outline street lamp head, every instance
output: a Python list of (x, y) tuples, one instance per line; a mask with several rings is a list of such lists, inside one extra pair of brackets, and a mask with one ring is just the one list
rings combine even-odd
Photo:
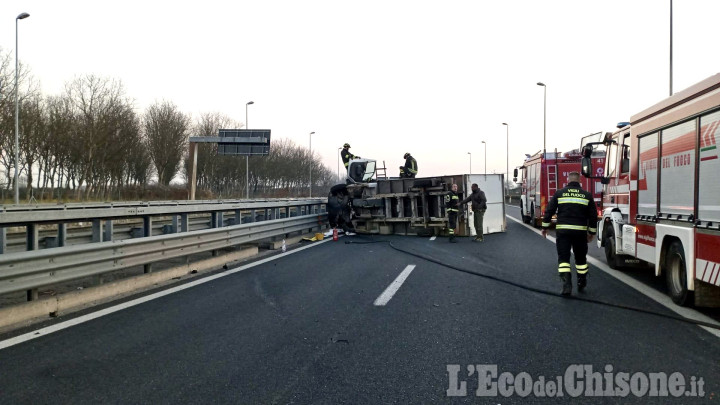
[(506, 123), (502, 123), (502, 125), (508, 126), (508, 124)]
[(486, 144), (486, 142), (485, 141), (481, 141), (481, 143)]
[(310, 135), (315, 134), (315, 132), (311, 132)]
[(467, 152), (467, 154), (471, 155), (471, 152)]
[(544, 83), (540, 82), (537, 83), (538, 86), (542, 86), (545, 87), (546, 85)]
[(250, 105), (254, 104), (254, 101), (250, 101), (245, 104)]
[(16, 18), (16, 19), (21, 20), (19, 19), (24, 19), (30, 16), (29, 14), (24, 12), (24, 13), (19, 14)]

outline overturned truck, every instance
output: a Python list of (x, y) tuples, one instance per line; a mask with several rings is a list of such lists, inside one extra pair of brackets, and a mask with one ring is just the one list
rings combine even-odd
[[(448, 217), (445, 198), (453, 183), (458, 184), (458, 193), (461, 200), (469, 195), (473, 183), (477, 184), (485, 192), (487, 199), (487, 209), (484, 216), (482, 233), (486, 234), (506, 231), (505, 213), (504, 176), (496, 174), (481, 175), (475, 174), (448, 175), (422, 178), (390, 178), (383, 176), (376, 176), (376, 162), (368, 159), (357, 159), (349, 162), (346, 184), (335, 185), (331, 190), (328, 202), (332, 225), (342, 226), (364, 234), (387, 234), (433, 236), (447, 235)], [(473, 212), (466, 205), (460, 208), (461, 215), (458, 220), (457, 236), (475, 236), (479, 230), (474, 229)]]

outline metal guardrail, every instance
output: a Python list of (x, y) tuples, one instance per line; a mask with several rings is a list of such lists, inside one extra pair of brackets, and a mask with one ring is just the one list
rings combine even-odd
[(4, 227), (37, 223), (54, 223), (88, 221), (95, 219), (110, 219), (199, 213), (244, 210), (272, 209), (324, 204), (326, 198), (310, 198), (306, 199), (278, 199), (256, 200), (221, 200), (175, 201), (131, 202), (105, 203), (92, 203), (88, 204), (80, 203), (59, 204), (11, 205), (0, 206), (0, 227)]
[(93, 243), (113, 240), (113, 226), (115, 221), (129, 219), (141, 219), (140, 233), (142, 237), (152, 236), (153, 220), (158, 217), (171, 218), (171, 233), (190, 231), (190, 217), (209, 213), (209, 228), (220, 228), (224, 226), (225, 216), (229, 211), (228, 221), (233, 225), (245, 222), (256, 222), (256, 217), (264, 220), (281, 218), (283, 211), (286, 217), (303, 215), (321, 212), (327, 200), (322, 198), (302, 199), (230, 200), (178, 201), (126, 202), (115, 203), (14, 205), (0, 206), (0, 254), (7, 254), (8, 229), (12, 227), (25, 227), (26, 250), (31, 251), (40, 249), (40, 226), (56, 225), (57, 235), (54, 239), (53, 246), (65, 246), (68, 234), (67, 224), (92, 222), (92, 230), (91, 239)]
[(34, 289), (63, 282), (163, 260), (181, 257), (200, 252), (210, 251), (264, 239), (289, 233), (321, 227), (327, 220), (327, 213), (314, 214), (196, 231), (132, 239), (103, 242), (40, 250), (11, 253), (0, 255), (0, 294)]

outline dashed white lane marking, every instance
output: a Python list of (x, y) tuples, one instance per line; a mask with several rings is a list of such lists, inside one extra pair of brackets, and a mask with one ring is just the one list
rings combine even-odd
[(310, 245), (295, 249), (264, 259), (245, 265), (211, 276), (207, 277), (143, 297), (110, 307), (50, 326), (5, 340), (0, 342), (0, 350), (16, 345), (23, 342), (44, 336), (91, 320), (134, 306), (180, 291), (224, 277), (283, 257), (292, 254), (314, 247), (332, 240), (333, 239), (324, 239), (326, 240), (316, 242)]
[(434, 241), (436, 238), (436, 236), (432, 236), (430, 239), (430, 241)]
[[(720, 325), (720, 323), (709, 317), (693, 309), (679, 306), (674, 303), (669, 297), (621, 272), (610, 268), (606, 264), (595, 258), (587, 255), (587, 261), (604, 272), (615, 278), (667, 308), (676, 313), (688, 319), (705, 322), (717, 325)], [(509, 215), (506, 215), (506, 217), (522, 225), (536, 233), (541, 234), (538, 230)], [(720, 330), (699, 326), (718, 338), (720, 338)], [(548, 235), (547, 239), (556, 244), (556, 239)]]
[(374, 302), (374, 306), (383, 306), (387, 304), (392, 298), (402, 285), (416, 266), (414, 265), (408, 265)]

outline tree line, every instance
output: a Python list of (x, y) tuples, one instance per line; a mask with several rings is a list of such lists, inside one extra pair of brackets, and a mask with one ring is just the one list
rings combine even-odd
[[(79, 76), (66, 83), (60, 95), (43, 95), (37, 82), (23, 64), (18, 69), (18, 103), (20, 107), (18, 168), (23, 200), (73, 200), (152, 199), (156, 197), (186, 198), (189, 168), (188, 141), (189, 136), (217, 136), (219, 128), (242, 128), (242, 124), (218, 113), (203, 113), (195, 120), (171, 101), (158, 101), (139, 113), (120, 80), (89, 75)], [(250, 190), (251, 197), (291, 197), (308, 195), (309, 175), (312, 169), (313, 195), (324, 194), (337, 180), (335, 174), (307, 149), (286, 139), (272, 140), (270, 156), (249, 158)], [(244, 197), (247, 191), (245, 158), (237, 156), (218, 156), (216, 144), (199, 144), (197, 164), (198, 198), (221, 198)], [(0, 182), (5, 198), (9, 197), (14, 187), (15, 146), (15, 74), (13, 60), (9, 52), (0, 54), (0, 169), (3, 173)], [(171, 181), (178, 176), (186, 185), (171, 187)], [(175, 188), (168, 196), (167, 190)]]

